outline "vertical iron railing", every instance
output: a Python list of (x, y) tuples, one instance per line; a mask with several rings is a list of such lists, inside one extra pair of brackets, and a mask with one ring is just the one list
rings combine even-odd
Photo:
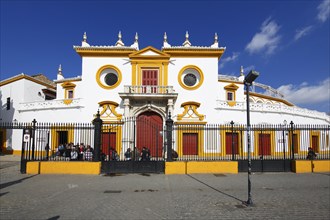
[[(172, 119), (165, 122), (165, 132), (162, 132), (163, 128), (155, 126), (151, 124), (148, 125), (153, 133), (151, 135), (143, 134), (141, 137), (150, 139), (154, 143), (153, 160), (165, 158), (172, 160), (172, 150), (178, 154), (177, 160), (186, 161), (197, 160), (209, 161), (222, 160), (247, 160), (247, 130), (246, 125), (234, 124), (196, 124), (178, 123), (174, 125)], [(0, 123), (0, 128), (8, 130), (7, 134), (15, 134), (20, 133), (19, 137), (15, 136), (14, 146), (17, 150), (17, 145), (22, 144), (20, 148), (22, 160), (30, 161), (51, 160), (72, 160), (71, 155), (71, 151), (78, 149), (81, 144), (86, 148), (89, 144), (94, 150), (94, 158), (97, 160), (101, 159), (102, 139), (96, 132), (95, 124), (85, 123), (44, 123), (35, 121), (35, 123)], [(306, 160), (308, 155), (308, 148), (311, 147), (316, 155), (315, 160), (330, 160), (330, 129), (329, 125), (295, 125), (293, 122), (286, 126), (280, 125), (251, 125), (251, 153), (252, 160)], [(124, 153), (129, 146), (132, 150), (136, 148), (136, 129), (135, 118), (122, 120), (120, 123), (114, 124), (104, 125), (100, 132), (114, 130), (122, 134), (116, 138), (118, 152), (121, 160), (124, 159)], [(23, 141), (24, 137), (23, 133), (24, 129), (29, 131), (29, 140)], [(59, 144), (65, 145), (65, 150), (59, 150)], [(138, 159), (140, 155), (138, 153), (135, 159)], [(83, 156), (78, 160), (84, 160)], [(141, 129), (147, 128), (142, 126)], [(108, 126), (107, 130), (104, 126)]]

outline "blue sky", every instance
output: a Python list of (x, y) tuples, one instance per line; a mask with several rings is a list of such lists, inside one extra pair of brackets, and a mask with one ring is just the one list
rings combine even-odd
[(29, 75), (40, 73), (47, 75), (50, 79), (56, 79), (58, 65), (62, 64), (64, 77), (73, 77), (81, 74), (81, 57), (73, 50), (72, 46), (81, 44), (83, 32), (87, 31), (88, 41), (91, 45), (114, 45), (118, 39), (117, 34), (122, 31), (124, 45), (131, 45), (134, 40), (134, 34), (138, 32), (140, 49), (150, 45), (161, 50), (164, 32), (168, 33), (168, 42), (172, 45), (182, 45), (185, 39), (185, 32), (189, 31), (191, 45), (202, 46), (210, 46), (214, 40), (214, 33), (218, 33), (220, 46), (226, 46), (225, 53), (219, 62), (219, 74), (238, 75), (241, 64), (247, 73), (251, 68), (261, 73), (257, 81), (280, 90), (286, 97), (290, 101), (301, 107), (327, 112), (330, 112), (329, 38), (329, 11), (330, 0), (321, 0), (231, 1), (227, 0), (219, 1), (68, 1), (61, 0), (53, 1), (20, 1), (14, 0), (8, 1), (0, 0), (1, 4), (0, 63), (0, 80), (5, 79), (23, 72)]

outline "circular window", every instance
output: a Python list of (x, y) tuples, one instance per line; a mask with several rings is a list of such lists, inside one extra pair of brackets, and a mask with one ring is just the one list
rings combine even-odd
[(196, 66), (190, 65), (181, 69), (178, 76), (178, 81), (182, 88), (189, 90), (194, 90), (198, 88), (202, 85), (204, 78), (202, 71)]
[(193, 73), (189, 73), (187, 74), (183, 77), (183, 81), (185, 85), (190, 86), (194, 86), (196, 84), (197, 80), (196, 74), (195, 76)]
[(117, 83), (118, 79), (117, 75), (114, 73), (108, 73), (106, 74), (104, 79), (106, 84), (110, 86), (112, 86)]
[(99, 86), (105, 89), (113, 89), (117, 87), (121, 82), (121, 78), (122, 78), (120, 70), (114, 66), (110, 65), (106, 65), (106, 66), (101, 67), (98, 71), (96, 75), (96, 80)]

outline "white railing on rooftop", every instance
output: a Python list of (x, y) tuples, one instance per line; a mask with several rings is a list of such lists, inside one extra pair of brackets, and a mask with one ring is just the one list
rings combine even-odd
[(72, 103), (66, 104), (68, 99), (59, 99), (49, 100), (30, 102), (20, 103), (19, 106), (19, 111), (23, 112), (24, 111), (44, 110), (49, 109), (62, 109), (79, 108), (83, 108), (82, 99), (79, 98), (75, 99), (70, 99)]
[[(288, 114), (295, 115), (303, 116), (313, 118), (325, 119), (326, 121), (330, 122), (330, 116), (325, 113), (298, 107), (294, 106), (288, 106), (279, 104), (275, 104), (257, 103), (250, 102), (250, 111), (261, 112), (272, 112)], [(246, 111), (246, 102), (238, 102), (233, 106), (229, 106), (227, 102), (222, 100), (217, 100), (217, 109), (229, 110), (233, 110)]]
[(125, 93), (140, 94), (170, 94), (175, 92), (173, 86), (158, 86), (148, 85), (145, 85), (141, 86), (124, 86), (124, 91)]

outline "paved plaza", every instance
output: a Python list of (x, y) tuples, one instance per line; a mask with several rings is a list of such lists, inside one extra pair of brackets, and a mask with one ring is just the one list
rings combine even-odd
[(0, 219), (90, 219), (330, 219), (330, 173), (295, 174), (291, 173), (256, 173), (252, 175), (252, 199), (255, 205), (248, 207), (242, 204), (247, 198), (247, 173), (218, 175), (208, 174), (182, 175), (144, 174), (127, 174), (110, 176), (98, 175), (28, 175), (19, 173), (19, 157), (11, 156), (0, 156), (1, 189), (0, 194)]

